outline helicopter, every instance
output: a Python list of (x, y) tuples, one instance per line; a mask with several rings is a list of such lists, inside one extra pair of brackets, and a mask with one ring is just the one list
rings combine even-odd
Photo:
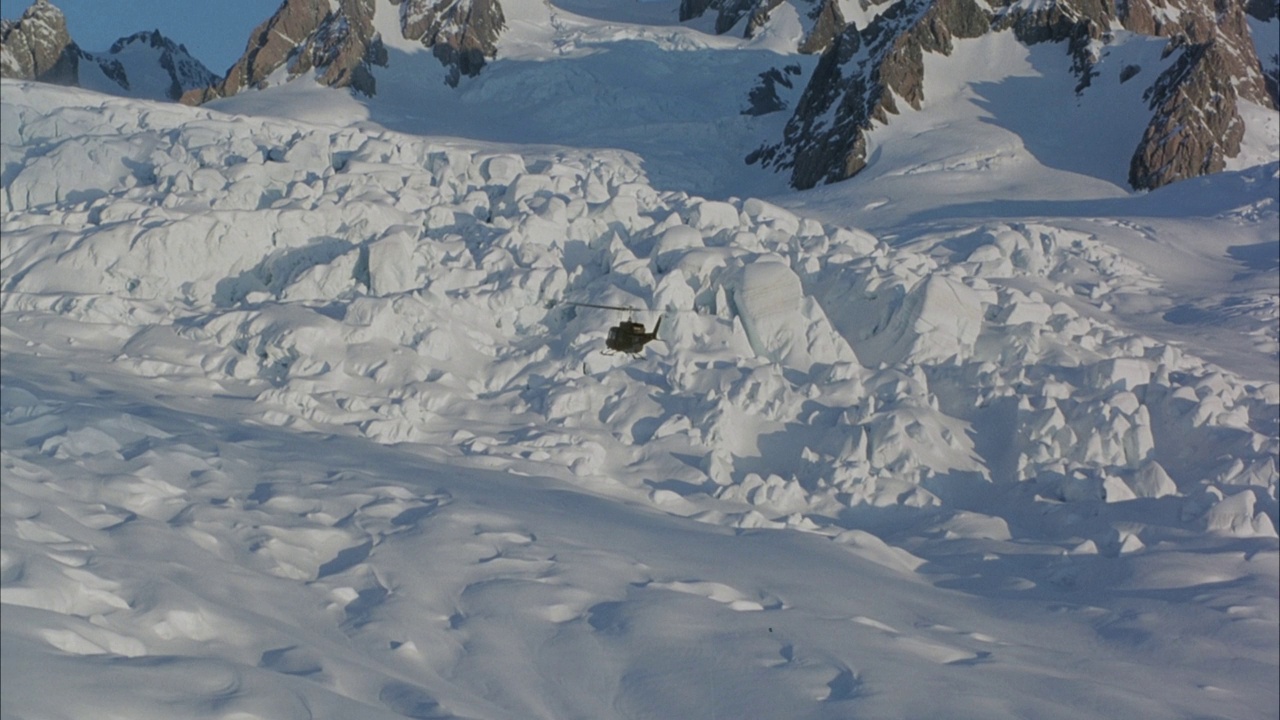
[[(629, 320), (622, 321), (609, 329), (606, 339), (606, 347), (610, 350), (634, 355), (639, 353), (647, 343), (657, 338), (657, 334), (661, 325), (662, 318), (660, 316), (651, 332), (647, 332), (645, 324)], [(622, 311), (627, 312), (637, 312), (637, 308), (566, 301), (561, 301), (565, 305)]]
[(646, 344), (655, 339), (661, 324), (660, 316), (652, 332), (645, 332), (645, 326), (641, 323), (630, 321), (623, 321), (609, 330), (606, 341), (606, 346), (611, 350), (633, 354), (639, 353)]

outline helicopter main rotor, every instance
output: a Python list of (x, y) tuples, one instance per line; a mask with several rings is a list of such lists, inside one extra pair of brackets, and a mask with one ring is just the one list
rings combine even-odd
[[(646, 332), (645, 325), (641, 323), (630, 321), (623, 321), (609, 330), (606, 341), (606, 347), (611, 350), (631, 354), (638, 354), (647, 343), (655, 339), (661, 324), (660, 316), (652, 332)], [(548, 308), (553, 307), (557, 304), (634, 313), (639, 312), (655, 312), (646, 309), (623, 306), (617, 306), (561, 300), (558, 304), (554, 301), (548, 303)]]

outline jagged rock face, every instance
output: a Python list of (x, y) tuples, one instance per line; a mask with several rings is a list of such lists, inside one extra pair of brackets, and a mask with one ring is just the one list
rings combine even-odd
[[(215, 98), (230, 96), (247, 87), (261, 87), (272, 73), (286, 67), (289, 79), (314, 70), (320, 83), (335, 87), (348, 87), (370, 96), (376, 93), (376, 82), (371, 68), (388, 64), (388, 53), (373, 25), (376, 0), (338, 0), (334, 11), (329, 0), (287, 0), (273, 16), (254, 30), (243, 57), (234, 64), (222, 83), (183, 95), (183, 103), (199, 104)], [(406, 39), (423, 42), (449, 70), (446, 81), (455, 86), (462, 75), (475, 76), (488, 58), (496, 56), (497, 41), (506, 22), (498, 0), (388, 0), (400, 13), (401, 32)]]
[(1245, 3), (1231, 0), (1172, 0), (1171, 7), (1148, 0), (1132, 0), (1120, 7), (1119, 20), (1131, 32), (1171, 38), (1165, 53), (1179, 52), (1177, 59), (1143, 95), (1154, 114), (1130, 163), (1129, 183), (1134, 189), (1154, 189), (1179, 180), (1222, 171), (1226, 159), (1239, 153), (1245, 127), (1237, 105), (1241, 98), (1270, 108), (1276, 105), (1274, 92), (1270, 92), (1245, 18)]
[[(682, 0), (678, 16), (682, 22), (699, 17), (712, 9), (718, 11), (714, 30), (718, 34), (728, 33), (743, 17), (749, 17), (742, 35), (748, 39), (754, 37), (768, 22), (774, 10), (783, 4), (784, 0)], [(797, 7), (813, 24), (800, 44), (799, 51), (808, 54), (818, 53), (825, 49), (846, 24), (837, 2), (833, 0), (805, 0), (810, 6), (807, 10), (802, 7)]]
[(1242, 3), (1219, 0), (1194, 8), (1185, 8), (1181, 26), (1159, 29), (1172, 38), (1169, 48), (1181, 54), (1144, 95), (1154, 114), (1130, 163), (1129, 183), (1136, 189), (1153, 189), (1183, 179), (1221, 171), (1227, 158), (1238, 155), (1245, 128), (1237, 107), (1240, 99), (1275, 108), (1276, 103), (1256, 54)]
[(782, 143), (760, 149), (748, 157), (748, 162), (792, 171), (791, 184), (798, 189), (808, 189), (821, 182), (833, 182), (851, 177), (866, 166), (866, 134), (873, 120), (888, 122), (888, 114), (898, 114), (894, 93), (918, 110), (923, 99), (923, 52), (951, 53), (953, 38), (977, 37), (991, 28), (988, 16), (973, 0), (906, 0), (887, 9), (863, 31), (852, 25), (839, 35), (823, 54), (799, 102), (796, 113), (786, 126)]
[[(678, 17), (681, 23), (701, 16), (716, 3), (722, 4), (722, 0), (681, 0)], [(719, 4), (714, 5), (718, 8)]]
[(433, 53), (450, 71), (445, 81), (455, 87), (462, 76), (476, 76), (488, 59), (496, 55), (498, 39), (505, 24), (505, 18), (498, 0), (390, 0), (394, 4), (399, 4), (402, 33), (406, 39), (417, 41), (432, 49)]
[[(744, 17), (749, 17), (743, 33), (744, 38), (752, 38), (768, 21), (772, 12), (783, 3), (783, 0), (712, 0), (709, 6), (718, 10), (714, 29), (717, 35), (727, 33)], [(699, 14), (705, 11), (705, 7)]]
[(799, 65), (788, 65), (781, 70), (774, 68), (760, 74), (757, 85), (753, 87), (748, 96), (749, 106), (741, 113), (750, 116), (758, 116), (780, 111), (785, 109), (786, 105), (779, 96), (777, 87), (781, 86), (789, 89), (793, 87), (791, 76), (798, 76), (802, 71)]
[(117, 40), (105, 55), (89, 54), (89, 58), (97, 63), (105, 75), (127, 90), (132, 86), (124, 66), (117, 57), (140, 49), (150, 54), (169, 77), (169, 83), (164, 96), (171, 100), (177, 100), (187, 91), (208, 87), (220, 79), (200, 62), (191, 56), (186, 47), (165, 37), (157, 30), (140, 32)]
[(1220, 69), (1232, 61), (1217, 41), (1189, 47), (1146, 93), (1156, 113), (1131, 161), (1129, 182), (1136, 189), (1153, 189), (1175, 181), (1221, 171), (1225, 168), (1225, 159), (1238, 153), (1244, 134), (1244, 123), (1237, 112), (1237, 92), (1229, 74)]
[[(188, 90), (207, 86), (217, 81), (218, 77), (191, 56), (186, 49), (161, 35), (158, 31), (142, 32), (117, 40), (106, 53), (86, 53), (70, 38), (63, 13), (45, 0), (37, 0), (16, 23), (4, 22), (0, 47), (0, 76), (36, 80), (74, 86), (84, 86), (100, 91), (140, 97), (175, 100)], [(156, 63), (168, 76), (169, 82), (166, 88), (139, 88), (120, 59), (131, 55), (134, 69), (140, 63)], [(139, 49), (144, 57), (138, 58)]]
[[(773, 10), (782, 4), (782, 0), (760, 0), (753, 4), (748, 2), (738, 7), (751, 11), (744, 33), (744, 37), (751, 38), (766, 24)], [(716, 33), (723, 34), (734, 26), (744, 13), (738, 12), (736, 8), (731, 12), (724, 11), (731, 6), (726, 5), (717, 18), (716, 27)]]
[(376, 83), (371, 71), (372, 65), (386, 66), (387, 55), (380, 38), (373, 28), (374, 0), (342, 0), (338, 11), (325, 17), (309, 40), (302, 47), (289, 68), (290, 76), (296, 76), (316, 69), (319, 73), (318, 80), (323, 84), (334, 87), (349, 87), (370, 96), (376, 93)]
[(318, 71), (319, 82), (336, 87), (350, 87), (371, 96), (377, 89), (369, 66), (386, 63), (386, 54), (379, 36), (373, 30), (373, 0), (340, 0), (337, 11), (332, 10), (330, 0), (285, 0), (277, 12), (253, 31), (244, 54), (228, 71), (224, 80), (216, 85), (184, 94), (181, 101), (188, 104), (198, 104), (215, 98), (233, 95), (246, 87), (261, 87), (269, 75), (284, 66), (291, 78), (313, 70)]
[[(1280, 53), (1273, 53), (1269, 56), (1260, 57), (1265, 85), (1274, 105), (1280, 107)], [(1280, 0), (1249, 0), (1246, 6), (1246, 13), (1264, 23), (1270, 23), (1280, 18)]]
[(1280, 0), (1247, 0), (1245, 7), (1247, 13), (1261, 21), (1266, 22), (1280, 17)]
[[(997, 31), (1011, 29), (1019, 40), (1027, 44), (1046, 42), (1066, 42), (1072, 59), (1072, 70), (1079, 80), (1075, 91), (1080, 92), (1089, 85), (1093, 76), (1092, 67), (1097, 61), (1092, 52), (1092, 46), (1108, 32), (1116, 15), (1115, 3), (1110, 0), (1059, 0), (1047, 4), (1028, 7), (1016, 2), (1010, 3), (1006, 1), (1000, 4), (992, 27)], [(1141, 14), (1150, 14), (1140, 7), (1148, 0), (1137, 0), (1126, 4)]]
[(76, 85), (78, 76), (78, 66), (83, 53), (72, 40), (67, 30), (65, 18), (61, 11), (45, 0), (37, 0), (16, 22), (4, 21), (0, 26), (0, 77), (8, 78), (36, 80), (64, 85)]
[(835, 0), (823, 0), (820, 4), (815, 6), (810, 16), (814, 23), (813, 27), (798, 48), (801, 53), (810, 54), (819, 53), (829, 46), (834, 39), (845, 27), (847, 23), (837, 1)]
[[(1022, 43), (1065, 42), (1078, 80), (1076, 93), (1085, 92), (1096, 73), (1096, 50), (1117, 25), (1135, 33), (1171, 38), (1166, 52), (1180, 55), (1145, 94), (1153, 116), (1130, 165), (1130, 184), (1137, 189), (1147, 189), (1223, 169), (1226, 159), (1239, 153), (1244, 128), (1236, 104), (1239, 98), (1274, 108), (1276, 82), (1265, 75), (1254, 48), (1242, 0), (1104, 0), (1055, 0), (1045, 3), (989, 1), (990, 13), (970, 0), (899, 0), (864, 29), (849, 27), (826, 50), (808, 84), (780, 143), (765, 146), (750, 154), (746, 161), (792, 172), (791, 185), (802, 189), (849, 178), (865, 167), (866, 137), (874, 120), (885, 124), (897, 110), (895, 95), (918, 110), (923, 99), (923, 52), (950, 54), (952, 38), (976, 37), (991, 31), (1011, 30)], [(1262, 18), (1276, 12), (1274, 0), (1250, 0), (1250, 12)]]

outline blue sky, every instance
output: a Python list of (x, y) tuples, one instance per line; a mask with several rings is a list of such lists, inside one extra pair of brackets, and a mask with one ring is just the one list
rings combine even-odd
[[(184, 44), (193, 55), (216, 73), (222, 74), (242, 53), (252, 29), (272, 14), (280, 6), (280, 0), (106, 0), (50, 0), (66, 14), (71, 37), (84, 49), (90, 51), (105, 51), (116, 39), (143, 30), (157, 29), (175, 41)], [(0, 16), (15, 20), (31, 4), (30, 0), (0, 0)]]

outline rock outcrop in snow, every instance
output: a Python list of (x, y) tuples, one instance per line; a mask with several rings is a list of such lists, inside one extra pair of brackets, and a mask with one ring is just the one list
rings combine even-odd
[[(1255, 26), (1252, 30), (1256, 40), (1263, 39), (1258, 45), (1258, 53), (1266, 86), (1274, 103), (1280, 105), (1280, 39), (1276, 39), (1276, 32), (1268, 27), (1259, 28)], [(1280, 0), (1250, 0), (1245, 5), (1246, 13), (1260, 25), (1265, 26), (1280, 23)], [(1266, 37), (1274, 41), (1269, 45), (1264, 44)]]
[(486, 62), (496, 54), (496, 44), (505, 21), (499, 0), (342, 0), (335, 4), (326, 0), (286, 0), (274, 15), (253, 31), (244, 55), (234, 64), (221, 83), (184, 95), (182, 102), (194, 105), (265, 85), (272, 75), (283, 68), (286, 80), (313, 73), (319, 83), (334, 87), (348, 87), (370, 97), (378, 91), (372, 68), (389, 64), (388, 54), (382, 38), (373, 25), (375, 12), (396, 12), (402, 38), (427, 46), (447, 69), (446, 82), (456, 86), (461, 76), (474, 76)]
[(220, 79), (203, 64), (192, 57), (186, 47), (164, 36), (157, 30), (141, 32), (119, 39), (104, 53), (93, 53), (88, 56), (102, 69), (102, 76), (111, 82), (103, 82), (83, 71), (79, 84), (84, 87), (110, 93), (142, 98), (177, 100), (188, 91), (209, 86)]
[(746, 161), (791, 172), (791, 184), (798, 189), (810, 188), (821, 182), (835, 182), (853, 176), (865, 167), (867, 155), (866, 135), (874, 121), (887, 124), (889, 115), (898, 113), (895, 95), (918, 110), (923, 100), (923, 52), (951, 53), (952, 37), (975, 37), (989, 31), (990, 19), (973, 0), (940, 0), (936, 2), (901, 1), (884, 10), (864, 31), (851, 23), (824, 52), (799, 101), (794, 115), (785, 127), (783, 142), (754, 151)]
[(420, 42), (431, 51), (450, 72), (445, 81), (456, 86), (462, 76), (476, 76), (488, 58), (496, 56), (498, 39), (505, 24), (505, 19), (499, 0), (390, 0), (400, 6), (401, 29), (404, 39)]
[(0, 20), (0, 77), (18, 79), (31, 79), (63, 85), (76, 85), (78, 78), (78, 67), (83, 54), (68, 33), (64, 14), (46, 0), (36, 0), (17, 21)]
[(867, 136), (876, 126), (890, 123), (900, 99), (915, 110), (923, 109), (924, 53), (951, 54), (953, 40), (1009, 30), (1024, 44), (1062, 43), (1071, 58), (1077, 93), (1087, 93), (1118, 31), (1169, 39), (1164, 54), (1177, 56), (1172, 64), (1148, 87), (1144, 96), (1153, 115), (1132, 159), (1128, 182), (1136, 189), (1153, 189), (1178, 180), (1220, 171), (1240, 150), (1244, 127), (1238, 104), (1242, 101), (1276, 108), (1241, 2), (1211, 3), (1206, 0), (1185, 0), (1170, 6), (1141, 1), (1116, 4), (1059, 0), (1049, 3), (976, 3), (969, 0), (899, 0), (876, 16), (865, 28), (849, 25), (824, 53), (780, 142), (760, 147), (747, 160), (790, 172), (792, 186), (802, 188), (843, 180), (860, 172), (867, 163)]
[(373, 30), (374, 0), (343, 0), (335, 4), (326, 0), (286, 0), (274, 14), (252, 32), (244, 54), (227, 72), (225, 78), (215, 85), (186, 93), (181, 99), (185, 104), (198, 104), (215, 98), (231, 96), (246, 88), (263, 86), (272, 74), (283, 68), (290, 79), (314, 71), (319, 82), (336, 87), (349, 87), (367, 95), (376, 93), (376, 84), (370, 69), (373, 65), (386, 65), (386, 54), (379, 35)]
[[(678, 17), (683, 21), (687, 21), (701, 16), (710, 10), (717, 11), (714, 31), (719, 35), (730, 31), (746, 18), (742, 33), (745, 38), (755, 37), (770, 21), (773, 14), (786, 0), (681, 0)], [(821, 52), (845, 26), (846, 22), (837, 0), (800, 0), (793, 5), (804, 26), (804, 35), (797, 48), (801, 53), (809, 54)]]
[(185, 47), (163, 36), (158, 31), (140, 32), (117, 41), (105, 53), (90, 53), (83, 50), (70, 38), (63, 13), (46, 0), (38, 0), (15, 22), (5, 21), (0, 33), (0, 77), (35, 80), (64, 85), (79, 86), (112, 94), (151, 99), (177, 99), (188, 90), (205, 87), (217, 81), (217, 76), (189, 54)]

